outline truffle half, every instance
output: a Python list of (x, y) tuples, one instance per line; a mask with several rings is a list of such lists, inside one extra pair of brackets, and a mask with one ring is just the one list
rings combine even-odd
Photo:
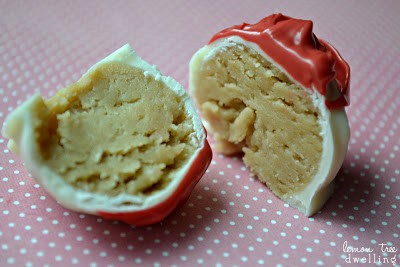
[(211, 159), (211, 153), (201, 121), (190, 98), (181, 85), (170, 77), (162, 76), (158, 70), (138, 57), (129, 45), (125, 45), (114, 53), (94, 65), (79, 81), (57, 92), (52, 98), (45, 100), (39, 95), (34, 96), (10, 114), (4, 124), (3, 135), (10, 138), (9, 145), (10, 149), (19, 154), (30, 172), (59, 203), (70, 209), (140, 225), (158, 222), (170, 213), (179, 203), (187, 198), (194, 186), (204, 173)]
[(193, 57), (190, 63), (190, 89), (204, 117), (207, 129), (214, 136), (216, 150), (225, 154), (234, 154), (242, 151), (244, 163), (250, 167), (251, 171), (279, 197), (309, 216), (318, 211), (333, 192), (333, 180), (341, 166), (346, 153), (350, 132), (344, 106), (348, 105), (349, 84), (349, 67), (336, 50), (325, 41), (317, 39), (313, 33), (311, 21), (295, 19), (279, 14), (274, 14), (253, 25), (246, 23), (226, 29), (216, 34), (207, 45), (200, 49)]

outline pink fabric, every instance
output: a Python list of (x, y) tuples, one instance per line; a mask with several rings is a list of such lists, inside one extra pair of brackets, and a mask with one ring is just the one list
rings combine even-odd
[[(383, 258), (394, 259), (399, 265), (400, 199), (400, 130), (400, 66), (399, 1), (301, 1), (278, 3), (262, 1), (227, 1), (225, 5), (217, 1), (2, 1), (0, 7), (0, 123), (18, 105), (38, 91), (46, 97), (53, 95), (55, 91), (78, 79), (91, 65), (126, 43), (130, 43), (137, 53), (152, 64), (157, 65), (164, 74), (174, 77), (187, 88), (188, 84), (188, 62), (195, 51), (207, 43), (213, 34), (223, 28), (246, 21), (252, 23), (272, 13), (281, 12), (290, 16), (314, 20), (315, 34), (332, 43), (349, 63), (352, 69), (351, 104), (347, 110), (350, 119), (352, 136), (347, 157), (338, 175), (336, 191), (323, 210), (312, 218), (307, 218), (278, 199), (246, 169), (240, 159), (224, 157), (216, 153), (207, 173), (196, 187), (188, 202), (163, 222), (152, 226), (141, 228), (69, 211), (59, 206), (30, 176), (17, 156), (8, 151), (6, 138), (0, 137), (0, 266), (234, 266), (364, 266), (372, 263), (348, 264), (346, 260), (365, 256), (367, 261), (380, 259), (382, 266), (394, 266), (390, 263), (383, 263)], [(349, 247), (372, 248), (373, 252), (348, 253), (343, 251), (345, 241)], [(398, 252), (381, 252), (381, 243), (397, 248)]]

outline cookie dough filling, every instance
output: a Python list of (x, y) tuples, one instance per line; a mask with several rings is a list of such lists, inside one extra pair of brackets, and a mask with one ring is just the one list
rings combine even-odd
[(51, 118), (47, 125), (49, 138), (41, 142), (42, 155), (46, 164), (68, 183), (77, 189), (114, 196), (123, 193), (136, 195), (151, 194), (164, 188), (171, 180), (177, 171), (186, 163), (195, 149), (189, 137), (194, 131), (190, 115), (185, 112), (183, 103), (178, 95), (152, 76), (145, 76), (142, 70), (119, 63), (109, 63), (101, 65), (77, 83), (61, 91), (45, 103)]
[(311, 94), (303, 90), (288, 79), (286, 75), (254, 51), (243, 46), (233, 46), (215, 55), (215, 60), (208, 60), (203, 63), (203, 71), (198, 78), (204, 95), (206, 99), (200, 97), (201, 105), (201, 110), (212, 128), (216, 130), (215, 137), (220, 151), (227, 154), (243, 151), (245, 163), (278, 195), (290, 194), (303, 189), (310, 179), (316, 172), (321, 157), (322, 145), (321, 128), (318, 122), (319, 113), (315, 110)]
[(240, 45), (226, 48), (214, 55), (213, 60), (206, 60), (202, 66), (203, 70), (196, 79), (200, 81), (198, 85), (203, 92), (197, 98), (201, 104), (201, 109), (207, 121), (215, 132), (214, 136), (217, 142), (217, 149), (223, 153), (228, 154), (244, 151), (244, 161), (261, 180), (266, 183), (275, 194), (285, 196), (304, 189), (316, 172), (321, 158), (322, 145), (321, 128), (318, 121), (320, 115), (314, 106), (311, 94), (289, 80), (285, 74), (254, 51), (246, 47)]

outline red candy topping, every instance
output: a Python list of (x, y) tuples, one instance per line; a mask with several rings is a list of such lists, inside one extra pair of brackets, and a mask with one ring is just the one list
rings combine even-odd
[[(304, 20), (292, 18), (281, 14), (273, 14), (252, 25), (245, 23), (225, 29), (218, 33), (210, 40), (209, 44), (219, 39), (231, 36), (238, 36), (245, 40), (256, 44), (277, 64), (293, 79), (305, 87), (314, 90), (318, 90), (322, 95), (326, 96), (326, 104), (329, 109), (339, 109), (350, 104), (350, 91), (349, 87), (350, 79), (350, 68), (346, 61), (341, 57), (337, 50), (325, 41), (317, 38), (312, 32), (313, 22), (309, 20)], [(333, 86), (332, 81), (336, 81), (336, 86)]]

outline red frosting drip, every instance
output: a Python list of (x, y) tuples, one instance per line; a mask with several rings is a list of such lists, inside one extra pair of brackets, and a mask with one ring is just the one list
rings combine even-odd
[[(312, 32), (313, 22), (308, 20), (302, 20), (293, 18), (280, 14), (273, 14), (252, 25), (245, 23), (225, 29), (218, 33), (210, 40), (209, 44), (219, 39), (231, 36), (238, 36), (245, 40), (256, 44), (277, 64), (291, 77), (296, 81), (305, 87), (314, 90), (318, 90), (322, 95), (326, 96), (326, 104), (329, 109), (339, 109), (350, 104), (349, 92), (350, 68), (346, 61), (343, 59), (335, 48), (325, 41), (317, 38)], [(332, 86), (331, 81), (336, 81), (337, 86)], [(327, 92), (328, 88), (338, 92)]]

